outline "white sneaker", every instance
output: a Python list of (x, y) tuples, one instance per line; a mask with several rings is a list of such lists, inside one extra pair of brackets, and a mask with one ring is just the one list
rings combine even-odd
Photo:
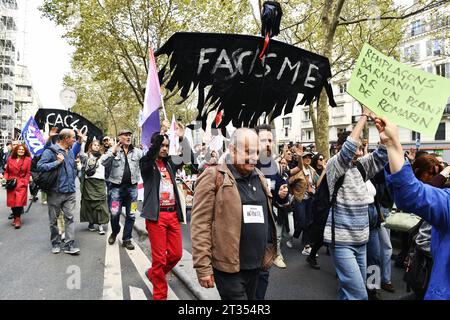
[(278, 267), (283, 269), (287, 267), (282, 257), (281, 256), (277, 256), (274, 261), (274, 265)]
[(101, 235), (104, 235), (105, 233), (105, 232), (102, 225), (99, 225), (98, 229), (98, 233)]
[[(307, 247), (305, 247), (302, 252), (302, 255), (309, 256), (311, 252), (311, 247), (305, 248)], [(318, 253), (316, 253), (316, 258), (318, 257)]]
[(286, 243), (286, 246), (289, 248), (293, 248), (293, 245), (292, 240), (288, 240)]
[(302, 252), (302, 255), (309, 256), (311, 251), (311, 249), (309, 246), (308, 248), (306, 247), (305, 246)]

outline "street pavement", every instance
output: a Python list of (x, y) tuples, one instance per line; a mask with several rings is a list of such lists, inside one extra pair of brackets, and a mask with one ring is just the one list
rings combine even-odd
[[(150, 247), (143, 218), (137, 216), (133, 238), (137, 250), (129, 251), (121, 246), (121, 233), (113, 247), (107, 244), (108, 234), (102, 236), (95, 232), (87, 231), (87, 223), (79, 224), (79, 191), (75, 216), (76, 224), (76, 245), (82, 250), (79, 256), (72, 256), (62, 252), (56, 255), (51, 253), (49, 225), (46, 205), (41, 205), (41, 199), (34, 203), (29, 213), (22, 217), (23, 225), (21, 229), (16, 230), (10, 225), (11, 221), (7, 219), (10, 211), (6, 206), (6, 191), (0, 187), (0, 289), (0, 300), (144, 300), (151, 299), (152, 284), (146, 279), (144, 272), (151, 265), (150, 254)], [(270, 272), (270, 280), (266, 298), (270, 300), (334, 300), (337, 296), (337, 282), (331, 259), (325, 252), (324, 247), (319, 253), (320, 270), (310, 269), (300, 251), (301, 247), (298, 240), (292, 249), (282, 248), (287, 268), (283, 270), (273, 266)], [(169, 286), (169, 300), (219, 299), (217, 289), (204, 289), (199, 286), (192, 265), (189, 223), (181, 226), (183, 234), (183, 259), (167, 277)], [(393, 266), (393, 283), (397, 290), (394, 294), (382, 292), (383, 299), (393, 300), (399, 299), (406, 295), (405, 285), (402, 279), (403, 272)]]
[[(113, 247), (107, 244), (107, 235), (102, 235), (87, 230), (87, 223), (79, 223), (79, 191), (75, 216), (76, 226), (76, 244), (82, 252), (77, 256), (73, 256), (63, 253), (51, 254), (50, 235), (47, 206), (41, 204), (41, 198), (33, 204), (29, 213), (23, 215), (22, 220), (23, 224), (21, 229), (15, 229), (7, 218), (10, 213), (10, 209), (6, 207), (6, 191), (0, 187), (0, 289), (0, 300), (123, 300), (146, 300), (151, 299), (152, 284), (146, 279), (144, 271), (151, 266), (149, 253), (142, 250), (149, 246), (148, 242), (135, 239), (136, 249), (130, 252), (121, 246), (121, 233)], [(195, 299), (192, 295), (173, 274), (169, 274), (168, 279), (171, 293), (168, 299)]]
[[(326, 254), (326, 248), (322, 246), (318, 257), (321, 268), (320, 270), (312, 269), (305, 261), (306, 257), (301, 254), (302, 247), (300, 239), (294, 239), (294, 246), (292, 249), (282, 246), (282, 252), (287, 268), (283, 269), (273, 266), (270, 270), (269, 284), (266, 295), (266, 300), (337, 300), (337, 295), (338, 285), (333, 263), (331, 257)], [(406, 292), (406, 287), (405, 283), (402, 279), (404, 270), (394, 267), (394, 261), (392, 261), (392, 282), (396, 290), (395, 294), (381, 290), (380, 291), (381, 298), (385, 300), (393, 300), (406, 299), (410, 294)], [(183, 235), (183, 247), (191, 253), (191, 245), (190, 234), (188, 225), (182, 225)], [(188, 213), (188, 220), (191, 218)], [(394, 249), (394, 253), (398, 251)]]

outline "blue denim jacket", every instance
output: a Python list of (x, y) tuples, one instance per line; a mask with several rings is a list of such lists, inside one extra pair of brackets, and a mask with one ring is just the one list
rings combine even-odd
[(423, 183), (418, 180), (414, 175), (410, 164), (407, 160), (402, 169), (398, 172), (391, 175), (387, 164), (385, 170), (386, 181), (396, 204), (397, 208), (407, 212), (413, 213), (421, 217), (432, 225), (431, 251), (433, 259), (433, 266), (430, 281), (427, 292), (425, 296), (426, 300), (450, 300), (450, 193), (450, 189), (439, 189)]
[[(50, 190), (55, 191), (62, 193), (72, 193), (76, 192), (75, 180), (77, 176), (77, 170), (75, 162), (75, 159), (80, 149), (79, 143), (77, 141), (67, 154), (63, 148), (58, 144), (47, 144), (43, 153), (37, 164), (37, 169), (44, 172), (52, 170), (59, 166), (58, 183)], [(56, 159), (56, 155), (50, 148), (64, 155), (64, 162), (60, 164)]]

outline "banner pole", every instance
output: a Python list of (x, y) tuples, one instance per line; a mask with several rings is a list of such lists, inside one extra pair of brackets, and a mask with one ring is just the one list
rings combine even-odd
[(163, 112), (165, 120), (168, 120), (166, 111), (162, 95), (160, 95), (161, 103), (163, 110)]

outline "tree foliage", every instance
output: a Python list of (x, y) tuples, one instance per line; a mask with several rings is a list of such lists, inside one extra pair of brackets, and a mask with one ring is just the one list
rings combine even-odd
[[(143, 104), (148, 62), (148, 47), (158, 48), (176, 31), (189, 31), (259, 34), (259, 15), (254, 13), (248, 0), (220, 0), (216, 1), (198, 0), (45, 0), (41, 9), (44, 15), (66, 29), (65, 36), (76, 49), (72, 61), (73, 73), (66, 78), (66, 84), (74, 86), (80, 96), (75, 110), (97, 117), (95, 121), (103, 123), (102, 127), (112, 134), (117, 127), (137, 128), (138, 113)], [(328, 57), (331, 63), (334, 79), (346, 79), (354, 65), (364, 41), (391, 56), (398, 56), (397, 49), (402, 36), (402, 29), (405, 19), (448, 0), (418, 0), (409, 8), (396, 7), (394, 0), (287, 0), (282, 3), (283, 10), (282, 31), (278, 39)], [(329, 120), (327, 99), (324, 92), (317, 106), (311, 106), (311, 112), (318, 151), (328, 155), (328, 136)], [(169, 119), (173, 113), (185, 123), (194, 119), (197, 110), (189, 109), (189, 100), (178, 106), (180, 98), (176, 92), (164, 92), (164, 100)], [(263, 1), (258, 0), (260, 8)], [(161, 65), (166, 61), (158, 60)]]
[[(88, 113), (95, 113), (95, 107), (101, 105), (103, 110), (108, 106), (115, 118), (116, 126), (122, 126), (132, 120), (128, 127), (137, 127), (138, 112), (143, 105), (148, 63), (148, 49), (150, 45), (156, 50), (176, 31), (219, 32), (237, 33), (243, 32), (251, 19), (242, 19), (243, 16), (251, 17), (251, 8), (248, 1), (231, 0), (210, 1), (200, 0), (46, 0), (41, 8), (44, 15), (65, 29), (65, 36), (71, 45), (76, 48), (72, 60), (72, 74), (65, 78), (66, 84), (75, 87), (80, 97), (75, 109)], [(174, 114), (185, 122), (193, 120), (196, 114), (185, 105), (181, 106), (176, 103), (181, 100), (176, 93), (164, 93), (164, 100), (168, 116)], [(109, 123), (103, 127), (110, 129), (113, 124)]]

